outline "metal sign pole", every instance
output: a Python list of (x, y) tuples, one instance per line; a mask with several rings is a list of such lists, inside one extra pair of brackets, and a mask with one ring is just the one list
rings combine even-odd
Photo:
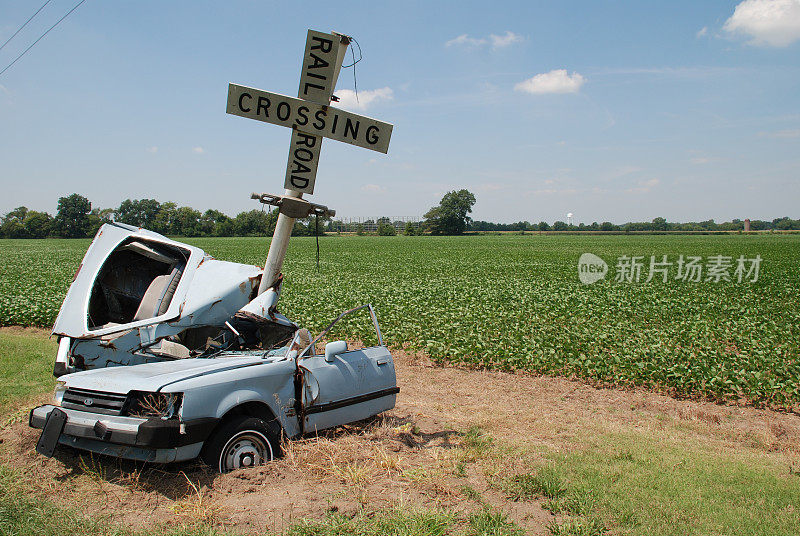
[[(318, 104), (329, 105), (350, 39), (340, 34), (326, 34), (309, 30), (303, 62), (298, 97)], [(311, 136), (293, 129), (287, 168), (287, 182), (284, 196), (302, 198), (304, 191), (299, 189), (293, 189), (288, 186), (305, 186), (309, 193), (313, 193), (313, 181), (319, 157), (322, 140), (322, 136)], [(280, 274), (294, 225), (295, 219), (280, 211), (269, 249), (258, 293), (263, 293), (274, 284)], [(301, 171), (308, 168), (313, 168), (310, 185), (296, 178), (293, 181), (293, 171)]]

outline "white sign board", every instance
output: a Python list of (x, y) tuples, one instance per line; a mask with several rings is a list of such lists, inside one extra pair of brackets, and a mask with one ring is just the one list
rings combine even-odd
[(229, 84), (227, 113), (287, 127), (293, 128), (284, 186), (289, 191), (313, 194), (323, 136), (383, 153), (387, 153), (393, 125), (329, 106), (350, 38), (340, 34), (329, 34), (309, 29), (302, 65), (298, 99), (234, 84)]
[(227, 105), (227, 113), (300, 130), (313, 135), (325, 137), (383, 153), (387, 153), (393, 125), (335, 108), (278, 94), (229, 83), (229, 91)]

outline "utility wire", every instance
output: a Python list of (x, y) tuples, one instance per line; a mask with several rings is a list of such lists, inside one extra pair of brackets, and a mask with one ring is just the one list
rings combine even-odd
[(0, 47), (0, 51), (30, 22), (46, 5), (50, 3), (51, 0), (47, 0), (20, 28), (5, 42)]
[(21, 58), (42, 39), (53, 29), (66, 18), (81, 5), (87, 0), (81, 0), (74, 7), (63, 16), (26, 49), (16, 58), (0, 72), (0, 76), (8, 70), (12, 66)]

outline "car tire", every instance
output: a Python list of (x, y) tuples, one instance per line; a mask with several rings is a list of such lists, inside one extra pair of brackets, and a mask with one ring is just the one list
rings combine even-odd
[(204, 462), (216, 472), (223, 473), (237, 469), (251, 467), (263, 464), (279, 457), (281, 453), (280, 436), (280, 427), (276, 420), (268, 421), (255, 417), (241, 416), (236, 416), (225, 422), (213, 434), (204, 446), (200, 456)]

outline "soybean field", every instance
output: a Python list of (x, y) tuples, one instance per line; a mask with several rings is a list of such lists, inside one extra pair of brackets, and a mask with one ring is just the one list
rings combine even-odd
[[(800, 398), (800, 235), (594, 236), (536, 235), (440, 237), (322, 237), (318, 272), (314, 238), (293, 238), (284, 267), (285, 279), (279, 310), (313, 332), (322, 329), (343, 310), (369, 302), (375, 305), (387, 344), (425, 352), (437, 362), (576, 377), (598, 383), (651, 388), (677, 395), (746, 402), (781, 409), (798, 409)], [(85, 240), (0, 240), (0, 325), (50, 326), (89, 242)], [(220, 259), (261, 265), (266, 257), (268, 238), (205, 238), (184, 240)], [(609, 265), (607, 276), (592, 284), (582, 284), (578, 276), (578, 260), (583, 253), (594, 253)], [(367, 317), (352, 319), (338, 328), (339, 336), (375, 340)]]

